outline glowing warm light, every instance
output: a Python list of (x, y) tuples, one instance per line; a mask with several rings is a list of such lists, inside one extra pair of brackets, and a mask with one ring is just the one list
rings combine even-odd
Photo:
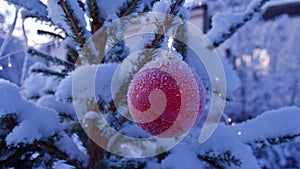
[(262, 75), (269, 75), (269, 70), (267, 69), (265, 71), (264, 69), (262, 73), (264, 74)]
[(249, 55), (244, 54), (242, 57), (243, 62), (245, 63), (248, 68), (250, 66), (252, 61), (252, 57)]
[(228, 118), (228, 122), (231, 122), (233, 120), (230, 118)]
[(240, 136), (242, 134), (241, 131), (239, 131), (236, 133)]
[(12, 64), (10, 63), (8, 63), (8, 67), (11, 68), (12, 66)]
[(267, 50), (265, 49), (256, 49), (253, 51), (253, 55), (254, 59), (257, 59), (258, 61), (258, 68), (261, 69), (267, 69), (270, 63), (270, 56)]
[(235, 62), (236, 67), (240, 67), (241, 65), (241, 60), (240, 59), (236, 59)]
[(0, 71), (4, 69), (2, 68), (4, 67), (0, 66)]

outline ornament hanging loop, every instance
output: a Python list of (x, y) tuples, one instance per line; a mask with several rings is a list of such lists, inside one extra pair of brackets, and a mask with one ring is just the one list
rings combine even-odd
[(166, 52), (164, 52), (163, 56), (169, 59), (174, 59), (174, 55), (172, 54), (174, 39), (176, 39), (177, 31), (179, 26), (184, 24), (182, 18), (176, 17), (172, 17), (170, 22), (173, 22), (170, 24), (164, 24), (163, 27), (164, 34), (166, 35), (167, 43), (166, 48)]
[(180, 25), (175, 25), (169, 30), (174, 32), (172, 34), (169, 38), (168, 36), (168, 41), (167, 50), (168, 52), (172, 52), (171, 51), (173, 44), (175, 38), (177, 33), (178, 27)]

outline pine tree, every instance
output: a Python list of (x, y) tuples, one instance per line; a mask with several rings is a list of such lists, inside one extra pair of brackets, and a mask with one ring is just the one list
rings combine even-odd
[[(164, 151), (163, 144), (157, 145), (150, 141), (148, 145), (137, 145), (137, 147), (156, 146), (157, 155), (145, 158), (130, 158), (116, 155), (99, 147), (95, 142), (100, 139), (108, 148), (118, 144), (119, 137), (109, 130), (99, 118), (99, 110), (109, 124), (116, 130), (124, 133), (135, 124), (124, 117), (128, 115), (128, 110), (121, 107), (127, 104), (126, 93), (129, 83), (137, 72), (147, 63), (156, 58), (160, 50), (169, 50), (187, 62), (191, 55), (187, 46), (177, 40), (173, 43), (171, 50), (167, 47), (169, 39), (165, 33), (172, 30), (167, 26), (176, 23), (176, 17), (187, 19), (188, 12), (183, 6), (185, 0), (127, 0), (117, 1), (101, 0), (50, 0), (45, 4), (38, 0), (23, 1), (11, 0), (5, 0), (22, 10), (22, 19), (34, 18), (60, 30), (60, 34), (39, 29), (38, 34), (53, 37), (66, 51), (64, 56), (54, 56), (50, 53), (27, 46), (26, 57), (40, 57), (46, 62), (33, 64), (28, 71), (28, 75), (19, 88), (7, 81), (0, 80), (1, 98), (5, 98), (0, 104), (0, 168), (52, 168), (64, 164), (77, 168), (202, 168), (260, 168), (252, 151), (296, 139), (299, 135), (300, 131), (297, 127), (300, 116), (300, 109), (295, 107), (281, 109), (268, 112), (258, 118), (235, 125), (226, 124), (229, 118), (219, 125), (217, 129), (209, 139), (203, 144), (199, 144), (196, 136), (201, 129), (201, 125), (197, 125), (185, 139), (176, 147), (169, 151)], [(143, 36), (139, 48), (143, 50), (134, 61), (127, 58), (131, 55), (124, 39), (126, 29), (130, 24), (134, 24), (136, 18), (149, 11), (159, 12), (167, 14), (162, 24), (153, 24), (155, 30)], [(232, 36), (237, 30), (258, 14), (267, 0), (259, 0), (253, 2), (247, 11), (239, 16), (239, 20), (220, 30), (216, 28), (221, 26), (214, 22), (212, 30), (207, 35), (212, 42), (210, 49), (217, 47)], [(115, 71), (124, 71), (117, 69), (119, 65), (124, 62), (130, 66), (117, 79), (114, 100), (111, 95), (107, 96), (105, 90), (111, 90), (106, 86), (112, 86), (112, 81)], [(183, 41), (187, 39), (186, 31), (187, 27), (180, 25), (174, 35)], [(281, 123), (275, 126), (273, 130), (268, 127), (269, 121), (289, 121), (288, 125)], [(89, 85), (95, 86), (94, 81), (96, 81), (96, 96), (88, 90)], [(127, 151), (126, 145), (116, 145), (120, 152)], [(132, 133), (136, 137), (142, 137), (142, 133)], [(73, 80), (84, 78), (85, 82)], [(208, 92), (219, 93), (208, 88)], [(255, 133), (251, 130), (264, 129)], [(76, 104), (83, 105), (79, 110)], [(96, 136), (91, 140), (90, 135)]]

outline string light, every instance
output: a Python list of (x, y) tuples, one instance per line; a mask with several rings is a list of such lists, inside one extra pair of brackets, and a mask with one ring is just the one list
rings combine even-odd
[(12, 58), (8, 57), (8, 67), (11, 68), (12, 66), (11, 59)]
[(4, 69), (3, 68), (0, 64), (0, 71)]
[(228, 118), (228, 121), (229, 123), (233, 121), (232, 120), (231, 118)]
[[(232, 118), (231, 118), (227, 116), (226, 119), (227, 117), (227, 121), (230, 125), (231, 122), (231, 126), (235, 126), (237, 124), (234, 122), (232, 122)], [(242, 134), (241, 130), (240, 132), (239, 130), (237, 133), (238, 136), (241, 136)]]
[(218, 77), (216, 77), (215, 80), (218, 81), (221, 79)]

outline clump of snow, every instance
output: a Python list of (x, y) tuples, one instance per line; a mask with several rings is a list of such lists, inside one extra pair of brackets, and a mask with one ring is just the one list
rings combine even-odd
[(181, 147), (179, 150), (178, 148), (171, 151), (171, 152), (162, 162), (161, 167), (164, 168), (180, 169), (184, 168), (193, 169), (205, 168), (205, 163), (204, 163), (197, 158), (197, 153), (196, 155), (195, 150), (190, 147), (186, 146), (187, 147)]
[(78, 68), (73, 72), (72, 79), (73, 77), (72, 85), (72, 89), (73, 99), (76, 100), (91, 100), (94, 98), (95, 90), (95, 83), (96, 75), (98, 68), (98, 66), (96, 65), (86, 65)]
[(61, 130), (61, 126), (58, 120), (58, 114), (56, 111), (36, 106), (32, 103), (23, 99), (19, 93), (17, 86), (13, 85), (6, 81), (0, 79), (0, 88), (4, 91), (0, 93), (0, 97), (5, 99), (0, 103), (1, 111), (0, 115), (4, 115), (8, 113), (15, 113), (20, 117), (20, 122), (6, 138), (7, 144), (28, 143), (32, 143), (35, 139), (46, 139), (60, 130)]
[(33, 74), (27, 78), (26, 79), (22, 85), (22, 94), (27, 98), (37, 98), (46, 94), (52, 93), (55, 92), (57, 87), (58, 87), (60, 79), (56, 77), (47, 77), (41, 74)]
[(112, 90), (111, 86), (112, 86), (111, 82), (116, 69), (120, 65), (117, 63), (105, 63), (107, 64), (94, 65), (84, 66), (80, 67), (74, 71), (72, 75), (66, 79), (62, 80), (57, 92), (56, 95), (59, 99), (66, 100), (72, 96), (72, 87), (73, 89), (73, 99), (77, 99), (90, 100), (95, 97), (97, 101), (100, 97), (101, 98), (108, 102), (112, 100), (111, 90)]
[(22, 93), (26, 98), (30, 98), (38, 96), (42, 96), (43, 95), (43, 91), (44, 85), (47, 79), (46, 77), (40, 74), (34, 74), (32, 75), (26, 79), (22, 85)]
[(65, 152), (68, 156), (68, 158), (76, 160), (81, 162), (83, 166), (87, 166), (89, 157), (80, 150), (70, 137), (65, 134), (62, 134), (62, 136), (59, 140), (55, 142), (55, 144), (61, 151)]
[(70, 116), (74, 119), (76, 119), (76, 116), (74, 108), (72, 104), (70, 103), (65, 103), (57, 100), (55, 96), (53, 95), (46, 95), (42, 97), (37, 101), (37, 105), (45, 107), (56, 110), (56, 111)]
[(22, 108), (24, 113), (20, 114), (22, 120), (19, 125), (15, 127), (9, 135), (5, 139), (8, 145), (13, 144), (23, 143), (27, 143), (29, 144), (36, 140), (44, 140), (53, 135), (60, 130), (61, 130), (61, 126), (58, 122), (58, 119), (57, 112), (47, 109), (43, 108), (39, 108), (35, 106), (32, 104), (26, 103), (25, 101), (23, 102), (25, 107)]
[(168, 13), (170, 6), (171, 5), (169, 0), (162, 0), (157, 2), (153, 5), (153, 7), (152, 12), (167, 13)]
[(230, 28), (234, 26), (239, 23), (243, 23), (244, 22), (245, 14), (243, 13), (224, 13), (220, 14), (220, 13), (214, 16), (212, 20), (212, 28), (207, 34), (207, 35), (211, 42), (214, 42), (219, 41), (222, 39), (224, 34), (226, 34), (230, 33)]
[(67, 77), (62, 80), (61, 81), (58, 87), (57, 88), (57, 93), (56, 91), (55, 95), (57, 99), (58, 100), (66, 103), (68, 102), (72, 102), (72, 75), (71, 75)]
[(45, 94), (50, 93), (48, 92), (52, 93), (56, 91), (58, 86), (59, 86), (60, 79), (59, 77), (51, 76), (52, 77), (48, 77), (45, 84), (44, 83), (44, 87), (43, 90)]
[[(232, 130), (231, 126), (227, 126), (223, 124), (219, 124), (216, 130), (210, 138), (204, 143), (197, 146), (197, 150), (196, 152), (201, 155), (208, 153), (208, 152), (223, 153), (230, 151), (232, 155), (233, 156), (241, 161), (241, 167), (239, 168), (247, 168), (256, 169), (260, 168), (253, 154), (251, 147), (243, 143), (239, 137), (241, 137), (233, 130)], [(233, 166), (229, 167), (230, 168), (237, 168), (239, 167)], [(223, 141), (226, 140), (226, 142)]]
[[(1, 93), (0, 91), (1, 96), (0, 109), (0, 116), (3, 116), (9, 113), (17, 112), (19, 109), (19, 107), (23, 100), (22, 99), (19, 93), (19, 90), (17, 86), (13, 84), (12, 85), (9, 81), (2, 79), (0, 79)], [(12, 101), (13, 99), (13, 102), (9, 102)], [(15, 104), (12, 104), (13, 103)]]

